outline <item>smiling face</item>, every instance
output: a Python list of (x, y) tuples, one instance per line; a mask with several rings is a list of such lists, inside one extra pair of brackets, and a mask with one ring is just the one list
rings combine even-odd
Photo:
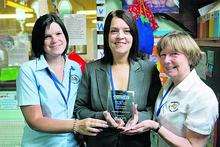
[(47, 25), (45, 32), (44, 49), (45, 52), (47, 57), (56, 57), (61, 56), (65, 49), (67, 44), (65, 36), (61, 28), (57, 23), (53, 22), (48, 26)]
[(175, 85), (176, 85), (182, 81), (190, 72), (190, 71), (194, 69), (196, 65), (198, 65), (199, 62), (202, 56), (202, 53), (196, 42), (194, 40), (189, 34), (183, 31), (174, 31), (165, 35), (158, 41), (157, 45), (158, 53), (159, 53), (161, 62), (165, 69), (165, 73), (172, 78)]
[(176, 85), (182, 81), (190, 72), (190, 65), (188, 60), (185, 54), (177, 51), (175, 51), (168, 47), (167, 47), (161, 51), (160, 54), (160, 59), (161, 63), (163, 66), (165, 70), (165, 72), (168, 76), (172, 78), (175, 85)]
[(124, 56), (128, 57), (132, 44), (133, 40), (133, 38), (130, 32), (130, 28), (129, 27), (123, 19), (117, 17), (113, 17), (113, 18), (111, 22), (109, 34), (108, 38), (109, 46), (113, 55), (113, 57), (120, 56)]

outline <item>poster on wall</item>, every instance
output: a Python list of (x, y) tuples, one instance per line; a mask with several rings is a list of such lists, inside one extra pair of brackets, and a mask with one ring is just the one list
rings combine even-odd
[(85, 45), (87, 44), (86, 35), (86, 15), (82, 14), (68, 14), (64, 15), (64, 23), (66, 27), (69, 37), (69, 44), (72, 45)]
[(2, 67), (11, 66), (18, 66), (24, 62), (28, 61), (29, 59), (30, 42), (29, 39), (28, 34), (24, 33), (20, 33), (15, 36), (4, 35), (0, 35), (0, 50), (5, 52), (0, 53), (0, 63), (4, 66)]
[(64, 17), (64, 23), (66, 27), (69, 37), (69, 45), (73, 47), (72, 48), (71, 50), (73, 50), (77, 53), (82, 54), (86, 54), (87, 52), (87, 38), (86, 31), (87, 33), (86, 26), (86, 15), (82, 14), (65, 14)]
[[(141, 0), (145, 2), (143, 3), (148, 6), (154, 14), (155, 13), (179, 13), (179, 0)], [(123, 9), (127, 9), (135, 0), (122, 0)]]

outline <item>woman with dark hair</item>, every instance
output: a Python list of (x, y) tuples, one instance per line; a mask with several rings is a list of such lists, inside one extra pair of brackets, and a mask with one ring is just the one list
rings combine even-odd
[[(114, 34), (114, 32), (116, 30), (110, 30), (111, 28), (112, 19), (115, 17), (117, 17), (123, 20), (127, 25), (128, 30), (125, 30), (125, 33), (129, 34), (130, 37), (132, 37), (132, 41), (128, 44), (132, 46), (129, 48), (128, 57), (128, 61), (137, 60), (137, 58), (142, 58), (143, 56), (142, 54), (138, 52), (138, 32), (135, 20), (132, 17), (129, 13), (121, 10), (117, 10), (119, 11), (114, 11), (110, 13), (107, 17), (105, 21), (104, 32), (104, 56), (101, 60), (105, 63), (108, 63), (113, 64), (113, 54), (111, 49), (111, 45), (112, 45), (109, 41), (110, 34)], [(113, 33), (110, 33), (110, 31), (113, 32)]]
[[(138, 52), (138, 33), (135, 20), (133, 20), (131, 14), (123, 10), (116, 10), (109, 13), (105, 21), (104, 32), (104, 57), (100, 59), (87, 64), (78, 90), (74, 111), (78, 119), (81, 119), (89, 117), (106, 120), (110, 126), (109, 128), (105, 129), (95, 137), (86, 136), (86, 142), (88, 147), (102, 147), (106, 146), (117, 147), (146, 147), (150, 146), (149, 132), (142, 133), (137, 135), (129, 136), (122, 132), (138, 122), (143, 120), (152, 118), (152, 113), (151, 108), (153, 107), (154, 101), (158, 93), (161, 86), (158, 72), (155, 66), (149, 62), (142, 59), (143, 55)], [(108, 100), (114, 98), (115, 94), (109, 95), (109, 90), (114, 94), (117, 89), (124, 92), (133, 91), (135, 100), (137, 107), (139, 117), (130, 117), (127, 121), (120, 119), (116, 119), (112, 114), (107, 111)]]
[(90, 135), (94, 136), (104, 128), (108, 127), (107, 122), (101, 120), (89, 118), (83, 120), (79, 120), (72, 118), (76, 94), (81, 77), (81, 73), (80, 66), (75, 62), (68, 59), (66, 53), (68, 46), (68, 35), (63, 23), (57, 15), (53, 14), (46, 14), (37, 19), (32, 32), (32, 49), (36, 59), (27, 62), (21, 65), (19, 75), (16, 82), (18, 104), (20, 107), (27, 124), (24, 128), (22, 143), (22, 147), (64, 147), (62, 146), (68, 147), (72, 146), (77, 147), (79, 145), (74, 134), (76, 132), (86, 135)]
[(155, 144), (152, 146), (163, 147), (177, 146), (180, 147), (202, 147), (206, 146), (207, 141), (214, 128), (214, 125), (218, 117), (218, 101), (213, 90), (202, 81), (195, 70), (196, 65), (198, 64), (202, 56), (202, 53), (199, 47), (190, 35), (185, 32), (177, 31), (169, 33), (162, 37), (158, 43), (158, 50), (161, 62), (164, 67), (166, 73), (170, 78), (168, 82), (161, 90), (155, 105), (155, 120), (146, 120), (141, 122), (128, 131), (131, 134), (142, 133), (153, 129), (155, 133)]

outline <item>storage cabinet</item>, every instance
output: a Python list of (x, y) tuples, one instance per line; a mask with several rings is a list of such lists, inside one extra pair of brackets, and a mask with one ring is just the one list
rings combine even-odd
[[(219, 102), (220, 100), (220, 38), (218, 39), (198, 39), (196, 40), (201, 49), (206, 53), (206, 64), (207, 70), (205, 74), (206, 74), (205, 83), (213, 89), (218, 99)], [(220, 147), (220, 119), (218, 119), (217, 123), (216, 123), (214, 139), (214, 143), (213, 147)]]

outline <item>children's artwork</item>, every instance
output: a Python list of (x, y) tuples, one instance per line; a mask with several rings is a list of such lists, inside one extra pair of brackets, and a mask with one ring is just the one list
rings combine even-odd
[[(179, 11), (179, 0), (144, 0), (145, 4), (150, 8), (153, 13), (178, 13)], [(132, 4), (134, 0), (122, 0), (123, 9), (127, 9), (129, 6), (130, 5)]]
[(179, 11), (179, 0), (145, 0), (145, 2), (151, 9), (153, 13), (178, 13)]
[(141, 19), (145, 19), (140, 17), (136, 20), (136, 23), (139, 30), (142, 30), (138, 32), (139, 37), (139, 48), (140, 52), (144, 53), (149, 55), (150, 54), (152, 53), (152, 49), (154, 44), (153, 29), (151, 28), (150, 24), (142, 21)]
[(146, 5), (144, 0), (124, 0), (123, 2), (122, 0), (123, 8), (131, 13), (132, 13), (133, 17), (136, 21), (137, 26), (139, 31), (138, 36), (139, 34), (139, 51), (145, 54), (150, 55), (152, 52), (152, 50), (154, 42), (153, 31), (157, 29), (158, 27), (157, 23), (152, 12), (150, 8)]

